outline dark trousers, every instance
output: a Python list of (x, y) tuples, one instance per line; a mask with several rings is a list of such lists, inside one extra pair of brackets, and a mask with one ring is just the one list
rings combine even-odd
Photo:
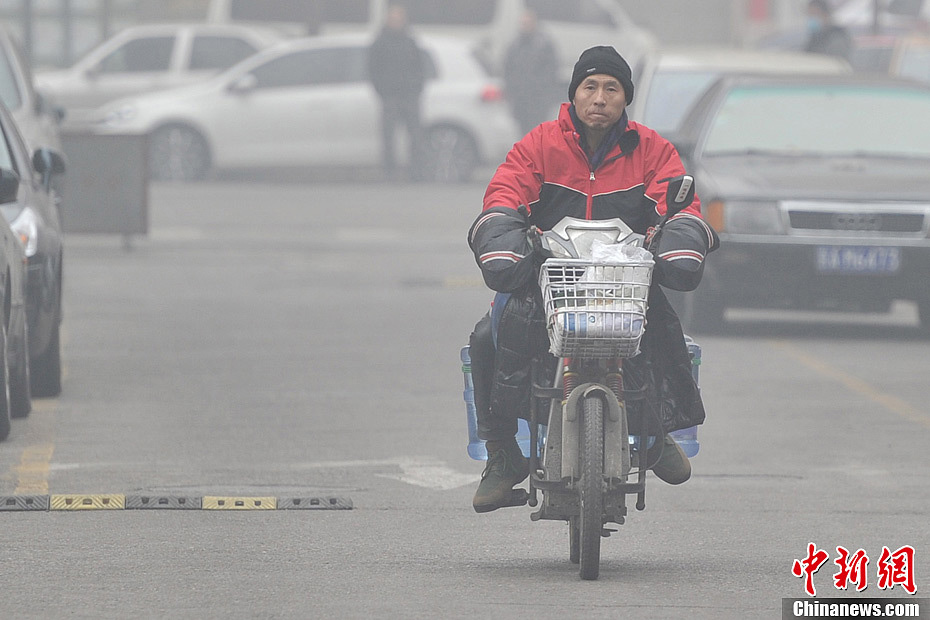
[(491, 319), (489, 315), (485, 315), (476, 325), (469, 339), (469, 343), (476, 410), (478, 438), (485, 440), (504, 440), (513, 438), (517, 431), (517, 419), (516, 412), (491, 411), (491, 395), (495, 372), (495, 347), (493, 339)]
[(420, 95), (398, 96), (386, 97), (382, 98), (382, 161), (385, 172), (394, 173), (397, 169), (396, 146), (396, 134), (399, 126), (403, 126), (407, 133), (409, 149), (409, 163), (412, 177), (421, 176), (421, 172), (424, 161), (423, 153), (424, 149), (424, 140), (420, 117)]
[(531, 363), (534, 358), (548, 364), (545, 376), (551, 376), (557, 360), (548, 353), (549, 344), (541, 298), (537, 286), (527, 290), (509, 295), (497, 294), (491, 315), (483, 317), (476, 326), (470, 337), (470, 347), (472, 378), (474, 384), (478, 438), (486, 440), (504, 440), (513, 438), (518, 428), (518, 418), (529, 416), (531, 373)]

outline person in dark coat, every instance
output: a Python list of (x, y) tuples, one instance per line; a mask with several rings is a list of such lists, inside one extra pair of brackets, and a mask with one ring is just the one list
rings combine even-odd
[(852, 50), (852, 43), (851, 38), (847, 30), (833, 21), (833, 9), (827, 0), (810, 0), (807, 10), (809, 37), (805, 47), (805, 52), (835, 56), (848, 61)]
[(421, 121), (421, 98), (426, 80), (426, 66), (423, 54), (409, 31), (406, 9), (402, 4), (391, 3), (388, 8), (385, 25), (370, 47), (368, 57), (369, 79), (381, 102), (382, 154), (383, 167), (388, 178), (395, 178), (398, 169), (395, 145), (397, 128), (402, 124), (408, 133), (410, 176), (415, 179), (421, 174), (424, 163), (423, 131)]
[[(492, 316), (483, 317), (469, 339), (479, 438), (485, 440), (489, 459), (472, 503), (478, 513), (507, 506), (514, 487), (528, 476), (528, 464), (515, 439), (518, 418), (528, 410), (531, 359), (551, 359), (543, 306), (537, 280), (540, 263), (531, 227), (547, 231), (566, 216), (591, 220), (620, 218), (636, 232), (644, 235), (666, 214), (665, 181), (686, 172), (676, 149), (654, 130), (628, 119), (625, 108), (635, 95), (629, 65), (613, 47), (600, 46), (584, 50), (574, 68), (568, 94), (570, 103), (562, 103), (558, 119), (539, 124), (515, 144), (488, 184), (481, 212), (469, 230), (468, 241), (487, 285), (497, 293)], [(649, 381), (658, 391), (656, 407), (662, 429), (649, 428), (649, 433), (658, 435), (702, 423), (706, 414), (691, 373), (691, 363), (681, 326), (660, 285), (685, 292), (696, 288), (702, 276), (705, 256), (719, 244), (716, 234), (702, 218), (697, 197), (692, 205), (668, 220), (658, 241), (647, 313), (648, 328), (641, 343), (641, 354), (624, 362), (624, 384), (633, 390)], [(690, 462), (675, 441), (665, 434), (663, 453), (651, 470), (666, 483), (679, 484), (690, 478)], [(628, 409), (631, 421), (647, 422), (632, 400)]]
[(503, 76), (506, 98), (522, 135), (527, 133), (538, 124), (550, 118), (560, 101), (556, 91), (558, 71), (558, 58), (555, 44), (550, 36), (540, 28), (536, 13), (528, 8), (522, 15), (520, 32), (508, 48), (504, 59)]

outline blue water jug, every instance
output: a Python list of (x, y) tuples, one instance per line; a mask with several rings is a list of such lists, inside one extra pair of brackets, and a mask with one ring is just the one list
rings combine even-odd
[[(461, 350), (461, 361), (465, 387), (463, 395), (465, 399), (468, 434), (468, 441), (467, 452), (470, 458), (477, 460), (487, 460), (487, 453), (484, 441), (477, 437), (477, 426), (476, 407), (474, 397), (474, 388), (471, 370), (471, 361), (469, 353), (469, 346), (465, 345)], [(525, 457), (529, 458), (530, 435), (528, 423), (521, 417), (518, 421), (518, 429), (516, 439)]]
[[(469, 346), (465, 345), (461, 350), (461, 360), (465, 387), (463, 395), (466, 406), (466, 413), (468, 433), (468, 442), (467, 451), (470, 458), (477, 460), (487, 460), (487, 454), (484, 441), (477, 437), (477, 425), (476, 408), (474, 398), (474, 388), (471, 371), (471, 361), (469, 353)], [(700, 446), (697, 436), (697, 425), (670, 433), (689, 458), (698, 454)], [(685, 336), (687, 346), (691, 356), (692, 374), (696, 384), (699, 384), (699, 369), (701, 362), (701, 347), (689, 337)], [(524, 455), (529, 457), (530, 436), (528, 423), (520, 417), (518, 424), (517, 441)], [(544, 427), (540, 427), (540, 445), (544, 440)]]
[[(699, 451), (700, 446), (697, 437), (697, 425), (687, 428), (671, 432), (670, 434), (675, 441), (680, 445), (685, 453), (689, 458), (695, 456)], [(691, 358), (691, 367), (692, 373), (695, 383), (699, 385), (699, 370), (701, 362), (701, 347), (688, 336), (684, 336)]]

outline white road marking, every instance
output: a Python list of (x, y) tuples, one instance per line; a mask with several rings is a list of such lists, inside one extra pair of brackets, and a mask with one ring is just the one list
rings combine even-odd
[(442, 463), (418, 461), (397, 462), (397, 466), (401, 469), (401, 473), (383, 473), (375, 474), (379, 477), (397, 480), (412, 485), (438, 490), (449, 490), (477, 483), (479, 477), (475, 474), (465, 474), (447, 467)]
[[(403, 458), (385, 459), (305, 462), (286, 464), (286, 470), (370, 468), (400, 470), (398, 471), (384, 471), (373, 474), (377, 477), (394, 480), (415, 486), (437, 490), (449, 490), (478, 483), (479, 473), (464, 473), (448, 467), (444, 462), (426, 457), (401, 457)], [(49, 471), (66, 471), (80, 469), (97, 469), (118, 466), (129, 467), (129, 463), (95, 463), (52, 463), (49, 467)]]

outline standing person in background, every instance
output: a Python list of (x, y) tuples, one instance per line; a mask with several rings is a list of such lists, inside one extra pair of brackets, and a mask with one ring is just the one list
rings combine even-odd
[(851, 37), (846, 29), (834, 23), (832, 7), (827, 0), (810, 0), (807, 9), (809, 38), (805, 47), (805, 52), (835, 56), (849, 61), (852, 47)]
[(395, 151), (395, 136), (398, 125), (404, 124), (408, 135), (409, 151), (410, 177), (415, 180), (421, 177), (424, 161), (421, 116), (421, 97), (426, 79), (426, 68), (422, 52), (409, 32), (406, 9), (402, 4), (391, 3), (388, 8), (384, 27), (369, 49), (368, 66), (370, 80), (381, 101), (382, 109), (382, 160), (385, 173), (389, 179), (397, 179), (397, 163)]
[(518, 123), (523, 136), (538, 124), (550, 119), (561, 100), (556, 91), (557, 85), (558, 61), (556, 47), (550, 36), (540, 29), (536, 13), (528, 8), (522, 15), (520, 32), (507, 50), (504, 61), (503, 73), (505, 94), (510, 105), (513, 116)]

